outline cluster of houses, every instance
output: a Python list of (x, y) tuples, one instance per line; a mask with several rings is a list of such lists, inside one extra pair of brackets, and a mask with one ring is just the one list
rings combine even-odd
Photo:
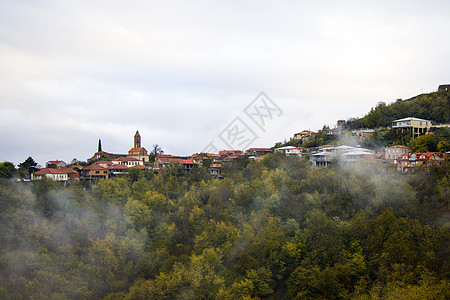
[(141, 138), (138, 130), (134, 137), (134, 147), (129, 150), (127, 154), (114, 154), (102, 151), (101, 140), (99, 140), (98, 151), (92, 157), (87, 160), (89, 164), (88, 166), (74, 165), (68, 167), (65, 162), (59, 160), (55, 161), (50, 161), (46, 163), (46, 167), (36, 172), (31, 175), (31, 180), (37, 180), (46, 177), (57, 181), (66, 182), (70, 181), (77, 182), (81, 180), (92, 181), (114, 177), (119, 177), (128, 174), (130, 168), (137, 168), (145, 171), (148, 168), (143, 164), (149, 162), (149, 156), (147, 150), (141, 146)]
[(444, 161), (448, 161), (450, 156), (450, 152), (444, 153), (435, 152), (417, 153), (412, 153), (412, 150), (408, 147), (401, 145), (395, 145), (375, 150), (371, 150), (357, 147), (353, 147), (344, 145), (335, 147), (326, 145), (327, 146), (318, 147), (318, 152), (310, 155), (310, 159), (312, 166), (317, 168), (330, 166), (338, 161), (344, 164), (360, 162), (383, 161), (394, 165), (399, 172), (406, 173), (414, 171), (415, 167), (423, 166), (427, 168), (431, 166), (438, 166), (443, 165)]
[[(411, 149), (405, 146), (397, 145), (374, 150), (344, 145), (337, 146), (327, 145), (311, 148), (288, 146), (276, 148), (251, 148), (244, 151), (238, 150), (223, 150), (217, 154), (199, 153), (188, 156), (179, 156), (164, 154), (157, 154), (152, 164), (150, 160), (150, 156), (145, 148), (141, 146), (141, 137), (138, 130), (134, 137), (134, 144), (127, 154), (116, 154), (103, 151), (99, 139), (98, 150), (92, 157), (87, 160), (88, 166), (75, 165), (67, 166), (65, 162), (59, 160), (47, 162), (46, 167), (32, 174), (31, 179), (36, 180), (46, 177), (60, 182), (76, 181), (94, 181), (107, 178), (120, 177), (128, 174), (131, 168), (135, 168), (157, 172), (170, 165), (176, 165), (188, 172), (196, 165), (204, 165), (207, 160), (210, 174), (216, 178), (221, 178), (222, 165), (240, 157), (245, 157), (249, 159), (260, 160), (272, 152), (281, 153), (287, 156), (302, 157), (308, 157), (313, 168), (327, 167), (337, 162), (345, 164), (360, 162), (384, 161), (396, 165), (397, 170), (404, 173), (409, 172), (418, 166), (440, 165), (449, 158), (449, 153), (412, 153)], [(431, 121), (411, 117), (392, 121), (392, 127), (400, 132), (416, 137), (429, 132), (432, 127), (447, 126), (445, 125), (433, 125)], [(295, 139), (302, 141), (318, 133), (309, 130), (305, 130), (299, 133), (294, 134)], [(373, 134), (373, 129), (362, 129), (351, 132), (355, 136), (364, 138)]]

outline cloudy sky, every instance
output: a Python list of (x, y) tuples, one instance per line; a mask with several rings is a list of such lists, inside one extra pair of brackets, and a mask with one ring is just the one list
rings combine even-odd
[[(324, 125), (335, 126), (337, 120), (362, 116), (380, 101), (389, 102), (436, 90), (438, 85), (450, 82), (450, 42), (447, 35), (450, 24), (450, 1), (170, 1), (55, 1), (0, 0), (0, 161), (23, 162), (30, 154), (40, 165), (53, 158), (70, 162), (74, 157), (84, 161), (96, 151), (98, 139), (102, 138), (103, 150), (115, 153), (125, 153), (132, 147), (134, 132), (139, 129), (144, 147), (151, 149), (153, 144), (158, 144), (168, 153), (186, 155), (202, 151), (212, 142), (217, 149), (228, 148), (219, 136), (238, 117), (257, 137), (250, 146), (271, 146), (304, 129), (318, 130)], [(243, 110), (263, 91), (280, 110), (266, 119), (264, 128), (258, 126)]]

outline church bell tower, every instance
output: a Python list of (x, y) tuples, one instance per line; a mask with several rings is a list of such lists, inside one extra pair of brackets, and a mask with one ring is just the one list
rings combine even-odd
[(140, 148), (141, 146), (141, 137), (138, 131), (136, 131), (136, 133), (134, 137), (134, 148)]

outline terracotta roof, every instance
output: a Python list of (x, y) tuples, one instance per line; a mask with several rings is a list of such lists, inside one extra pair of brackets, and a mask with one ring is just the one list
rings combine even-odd
[(243, 151), (239, 150), (221, 150), (223, 151), (219, 151), (219, 155), (224, 156), (228, 154), (241, 153), (242, 155)]
[(95, 162), (94, 163), (94, 164), (101, 165), (103, 164), (108, 165), (108, 166), (114, 164), (110, 161), (97, 161)]
[[(427, 160), (434, 155), (437, 154), (439, 155), (441, 153), (437, 152), (428, 152), (424, 153), (414, 153), (416, 156), (416, 160)], [(422, 156), (424, 156), (424, 158), (419, 158)]]
[(128, 151), (131, 152), (137, 152), (143, 150), (147, 151), (146, 150), (144, 147), (139, 147), (137, 148), (132, 148)]
[(114, 161), (141, 161), (133, 157), (128, 157), (128, 156), (126, 157), (121, 157), (111, 160)]
[[(415, 155), (416, 159), (414, 160), (419, 161), (424, 161), (428, 160), (435, 154), (439, 155), (442, 153), (436, 152), (428, 152), (424, 153), (406, 153), (401, 156), (398, 160), (399, 161), (403, 161), (410, 160), (412, 155)], [(422, 159), (421, 156), (424, 156)]]
[(234, 154), (230, 155), (224, 158), (223, 161), (230, 161), (239, 157), (243, 155), (240, 154)]
[(62, 168), (60, 169), (65, 169), (68, 173), (69, 174), (79, 174), (77, 171), (72, 168)]
[(101, 166), (96, 164), (92, 164), (92, 165), (85, 167), (84, 170), (105, 170), (105, 168)]
[(55, 174), (78, 174), (77, 172), (69, 168), (45, 168), (43, 169), (42, 169), (33, 173), (34, 175), (38, 175)]
[(121, 164), (113, 164), (107, 168), (110, 170), (119, 170), (117, 169), (126, 170), (130, 169), (126, 166)]
[(172, 163), (189, 164), (195, 164), (192, 160), (188, 159), (181, 158), (177, 157), (161, 157), (158, 159), (164, 163)]
[(188, 159), (184, 159), (179, 161), (181, 162), (179, 163), (186, 164), (184, 165), (189, 164), (190, 164), (194, 165), (195, 164), (192, 160)]

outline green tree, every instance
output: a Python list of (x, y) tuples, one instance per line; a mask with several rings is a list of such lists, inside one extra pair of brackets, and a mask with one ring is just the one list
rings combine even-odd
[(440, 140), (438, 143), (438, 144), (437, 148), (438, 152), (444, 153), (449, 151), (450, 149), (450, 143), (446, 140)]
[(145, 178), (145, 176), (144, 172), (140, 169), (136, 167), (131, 167), (133, 168), (130, 168), (128, 173), (128, 177), (131, 183), (133, 183), (136, 181), (137, 181), (142, 178)]
[(438, 138), (433, 134), (425, 134), (413, 139), (411, 139), (409, 145), (413, 152), (437, 152), (438, 150)]
[(33, 182), (32, 190), (36, 197), (35, 207), (39, 211), (46, 217), (51, 217), (56, 210), (57, 209), (56, 196), (54, 192), (57, 188), (57, 183), (51, 179), (44, 177), (42, 179), (34, 181)]
[(98, 201), (105, 203), (117, 203), (115, 204), (123, 203), (123, 205), (127, 201), (130, 191), (129, 185), (128, 181), (124, 178), (115, 178), (113, 179), (108, 179), (100, 180), (97, 185), (93, 187), (93, 192)]
[(28, 174), (31, 174), (39, 169), (36, 168), (37, 164), (37, 161), (36, 163), (30, 155), (26, 160), (18, 165), (19, 169), (20, 169), (24, 170), (28, 172)]
[(154, 144), (152, 149), (149, 154), (149, 162), (153, 163), (154, 162), (157, 155), (162, 154), (164, 153), (163, 149), (157, 144)]
[(10, 162), (4, 162), (0, 163), (0, 178), (12, 178), (16, 171), (14, 164)]

